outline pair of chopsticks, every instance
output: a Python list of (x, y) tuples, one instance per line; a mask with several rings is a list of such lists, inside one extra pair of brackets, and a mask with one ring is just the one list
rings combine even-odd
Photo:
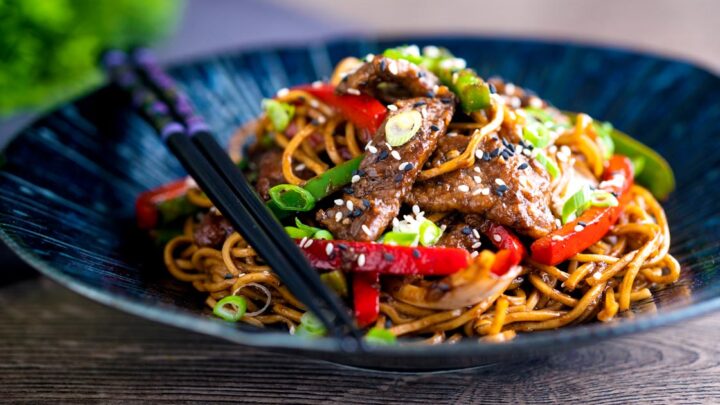
[(312, 268), (300, 250), (257, 196), (241, 172), (214, 138), (204, 120), (195, 113), (188, 99), (178, 88), (170, 77), (158, 65), (147, 49), (137, 49), (129, 54), (120, 50), (110, 50), (103, 55), (102, 64), (112, 81), (130, 95), (133, 105), (154, 128), (169, 148), (221, 213), (270, 266), (296, 297), (337, 337), (345, 336), (340, 346), (346, 350), (363, 349), (361, 333), (355, 326), (346, 308), (335, 294), (324, 285), (316, 271)]

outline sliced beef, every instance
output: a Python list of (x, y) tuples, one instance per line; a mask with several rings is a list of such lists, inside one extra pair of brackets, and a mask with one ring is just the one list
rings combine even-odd
[(206, 213), (194, 231), (194, 239), (197, 244), (201, 246), (216, 247), (220, 246), (224, 241), (234, 230), (231, 224), (223, 217), (219, 214), (212, 212)]
[(256, 161), (258, 172), (258, 177), (255, 186), (256, 190), (264, 200), (268, 200), (269, 198), (268, 190), (274, 186), (285, 182), (284, 176), (282, 172), (282, 156), (283, 152), (279, 150), (274, 149), (272, 150), (262, 152), (257, 155)]
[[(453, 104), (447, 104), (438, 99), (422, 98), (415, 98), (397, 101), (397, 111), (391, 113), (372, 140), (373, 152), (367, 151), (354, 181), (341, 198), (342, 204), (327, 210), (318, 210), (317, 219), (324, 225), (339, 239), (371, 241), (376, 240), (399, 211), (403, 199), (408, 193), (420, 170), (436, 147), (438, 139), (444, 134), (451, 119), (454, 109)], [(410, 110), (417, 110), (423, 116), (422, 124), (417, 133), (405, 144), (391, 149), (385, 140), (385, 126), (389, 118)]]
[(425, 69), (420, 67), (405, 60), (394, 60), (378, 55), (369, 62), (364, 63), (354, 72), (345, 77), (337, 87), (337, 92), (351, 94), (357, 91), (370, 95), (385, 102), (392, 103), (399, 99), (414, 97), (442, 97), (448, 100), (454, 100), (454, 96), (445, 86), (441, 86), (437, 77)]
[(509, 105), (516, 108), (521, 107), (530, 107), (543, 108), (547, 106), (547, 102), (537, 96), (534, 92), (504, 81), (503, 79), (497, 77), (488, 78), (488, 83), (492, 84), (496, 89), (497, 94), (501, 95), (506, 97)]
[[(411, 192), (405, 200), (410, 204), (416, 204), (427, 212), (440, 212), (459, 211), (463, 213), (481, 214), (491, 221), (513, 228), (518, 232), (536, 238), (543, 236), (556, 228), (555, 221), (549, 206), (550, 202), (550, 182), (546, 171), (534, 160), (519, 152), (521, 148), (496, 136), (485, 138), (478, 149), (483, 151), (483, 158), (477, 159), (472, 167), (458, 170), (415, 184)], [(461, 135), (451, 137), (443, 137), (431, 161), (432, 166), (439, 165), (466, 148), (469, 138)]]
[(436, 246), (463, 248), (469, 251), (474, 251), (479, 249), (481, 241), (480, 238), (480, 233), (476, 226), (467, 222), (466, 217), (471, 215), (453, 215), (448, 218), (443, 220), (441, 224), (446, 227)]

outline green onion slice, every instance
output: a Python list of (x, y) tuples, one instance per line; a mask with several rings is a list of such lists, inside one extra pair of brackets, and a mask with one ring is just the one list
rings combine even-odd
[(588, 187), (583, 187), (574, 194), (564, 203), (562, 211), (562, 223), (564, 224), (573, 220), (588, 208), (591, 204), (592, 194)]
[(394, 147), (400, 146), (408, 142), (418, 131), (422, 124), (422, 116), (420, 112), (416, 110), (409, 110), (397, 114), (390, 118), (385, 125), (385, 134), (387, 143), (391, 146)]
[[(229, 322), (236, 322), (240, 320), (246, 312), (247, 304), (245, 298), (241, 296), (230, 295), (217, 302), (213, 308), (213, 314)], [(227, 305), (232, 305), (235, 310), (231, 311), (226, 308)]]
[(295, 112), (295, 106), (272, 99), (264, 99), (262, 104), (265, 111), (272, 124), (274, 130), (278, 132), (283, 132), (289, 124)]
[(424, 246), (433, 246), (440, 238), (442, 234), (442, 229), (430, 220), (426, 219), (419, 225), (419, 242)]
[(299, 186), (288, 184), (280, 184), (270, 188), (269, 193), (271, 199), (277, 206), (279, 208), (286, 211), (309, 211), (314, 208), (316, 200), (310, 192)]
[(559, 169), (557, 165), (553, 160), (549, 158), (540, 150), (536, 148), (534, 155), (535, 159), (544, 167), (550, 176), (554, 179), (560, 174)]
[(284, 227), (284, 228), (286, 232), (291, 238), (296, 239), (301, 239), (306, 237), (309, 238), (313, 236), (313, 233), (307, 231), (299, 228), (290, 226), (289, 226)]
[(369, 332), (365, 335), (364, 339), (368, 344), (377, 345), (392, 345), (396, 344), (397, 340), (396, 336), (391, 332), (387, 329), (374, 327), (368, 331)]
[(543, 148), (549, 145), (551, 140), (549, 130), (546, 126), (539, 123), (533, 120), (528, 123), (528, 125), (523, 128), (523, 138), (532, 144), (536, 148)]
[(611, 193), (607, 191), (601, 190), (594, 190), (591, 194), (591, 198), (590, 205), (596, 207), (614, 207), (619, 205), (617, 198)]
[(415, 246), (419, 241), (419, 236), (417, 233), (403, 232), (391, 231), (382, 236), (380, 241), (385, 244), (391, 245), (404, 246)]
[(314, 239), (333, 240), (334, 238), (332, 234), (328, 231), (323, 229), (314, 234), (312, 237)]
[(593, 121), (593, 125), (596, 135), (602, 146), (603, 152), (603, 156), (605, 160), (609, 159), (614, 153), (615, 148), (613, 140), (611, 135), (614, 129), (611, 123), (607, 122), (603, 122)]
[(305, 312), (302, 316), (300, 320), (301, 321), (295, 332), (295, 335), (312, 338), (316, 338), (324, 336), (326, 333), (326, 329), (319, 319), (310, 312)]

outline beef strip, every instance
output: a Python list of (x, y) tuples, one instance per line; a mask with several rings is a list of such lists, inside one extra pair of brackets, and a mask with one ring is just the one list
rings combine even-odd
[(223, 216), (218, 213), (212, 212), (208, 212), (203, 217), (194, 232), (194, 239), (197, 244), (201, 246), (217, 247), (221, 245), (224, 241), (234, 230), (232, 226)]
[(425, 69), (420, 67), (405, 60), (394, 60), (378, 55), (369, 62), (364, 63), (354, 72), (345, 77), (337, 87), (337, 92), (352, 94), (355, 90), (364, 93), (386, 102), (392, 103), (399, 99), (414, 97), (442, 97), (449, 100), (454, 100), (454, 96), (445, 86), (441, 86), (437, 77)]
[(436, 246), (462, 248), (471, 251), (478, 250), (479, 246), (477, 245), (480, 241), (479, 231), (472, 232), (475, 227), (468, 223), (466, 219), (469, 215), (453, 215), (445, 218), (440, 223), (446, 227)]
[(549, 104), (544, 100), (540, 98), (532, 91), (506, 82), (502, 79), (498, 77), (492, 77), (487, 81), (495, 87), (497, 94), (507, 97), (508, 105), (516, 108), (521, 107), (529, 107), (544, 108)]
[[(399, 211), (403, 198), (407, 195), (419, 172), (435, 148), (438, 140), (445, 132), (453, 114), (454, 106), (438, 99), (424, 98), (415, 98), (397, 101), (397, 111), (391, 112), (372, 140), (376, 153), (367, 152), (361, 163), (356, 180), (342, 197), (342, 205), (318, 211), (317, 219), (339, 239), (371, 241), (376, 240)], [(385, 140), (385, 126), (389, 118), (410, 110), (419, 111), (423, 118), (421, 127), (415, 135), (404, 145), (390, 149)]]
[(258, 173), (258, 177), (255, 186), (256, 190), (264, 200), (268, 200), (269, 198), (268, 190), (274, 186), (285, 182), (284, 176), (282, 172), (282, 150), (273, 149), (259, 153), (255, 161), (257, 165)]
[[(555, 219), (549, 207), (550, 201), (550, 182), (546, 171), (534, 159), (530, 159), (519, 151), (518, 145), (506, 141), (507, 145), (496, 135), (483, 140), (479, 148), (483, 153), (483, 158), (477, 159), (472, 167), (451, 172), (414, 185), (406, 200), (410, 204), (417, 204), (422, 209), (428, 212), (438, 212), (459, 211), (465, 213), (481, 214), (490, 220), (514, 229), (518, 232), (536, 238), (542, 237), (556, 228)], [(467, 145), (469, 137), (458, 135), (442, 138), (429, 165), (436, 166), (449, 159), (449, 157), (463, 151)]]

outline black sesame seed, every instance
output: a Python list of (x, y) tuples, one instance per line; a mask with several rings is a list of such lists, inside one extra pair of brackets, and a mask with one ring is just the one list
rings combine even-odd
[(229, 273), (227, 273), (224, 275), (224, 279), (232, 279), (234, 277), (233, 274)]
[(618, 194), (615, 192), (611, 192), (612, 195), (616, 198), (618, 198)]
[(528, 167), (528, 163), (526, 162), (524, 162), (520, 164), (517, 169), (520, 170), (524, 170)]
[(502, 197), (503, 197), (504, 193), (504, 191), (499, 191), (501, 190), (496, 189), (495, 192), (497, 196)]
[(507, 150), (503, 150), (501, 154), (502, 157), (506, 160), (508, 160), (510, 158), (510, 154)]
[(384, 58), (380, 60), (380, 62), (379, 66), (381, 71), (384, 71), (386, 67), (386, 61)]
[(420, 251), (417, 249), (413, 249), (412, 253), (413, 257), (418, 258), (421, 256)]
[(397, 183), (401, 182), (403, 178), (402, 174), (397, 174), (394, 179)]
[(344, 251), (348, 249), (348, 246), (344, 244), (340, 243), (337, 244), (337, 245), (339, 249)]
[(419, 101), (414, 104), (413, 103), (413, 107), (419, 107), (423, 106), (427, 104), (425, 101)]
[(371, 207), (369, 206), (371, 205), (369, 201), (370, 200), (365, 199), (363, 199), (361, 200), (363, 205), (366, 209)]
[(470, 235), (472, 233), (472, 229), (468, 226), (464, 226), (462, 229), (462, 233), (466, 235)]
[(485, 161), (490, 161), (491, 159), (491, 157), (489, 153), (485, 152), (483, 152), (482, 160)]
[(426, 75), (424, 71), (420, 70), (417, 73), (417, 77), (420, 78), (424, 78)]
[(439, 127), (435, 125), (431, 125), (430, 128), (433, 131), (439, 131)]
[(579, 225), (583, 227), (587, 226), (586, 225), (586, 223), (582, 221), (579, 221), (578, 224)]
[(494, 84), (490, 83), (488, 83), (488, 86), (491, 94), (496, 94), (497, 92), (497, 90)]
[(426, 95), (429, 98), (434, 98), (435, 96), (434, 92), (430, 91), (431, 92), (427, 92)]
[(384, 253), (384, 258), (385, 260), (390, 262), (394, 261), (394, 256), (392, 254), (388, 253)]
[(404, 172), (410, 171), (412, 168), (413, 170), (414, 164), (412, 163), (408, 162), (404, 165), (403, 170)]
[(355, 208), (357, 209), (354, 209), (351, 215), (354, 217), (358, 217), (362, 215), (362, 211), (359, 208)]
[(514, 153), (515, 151), (515, 145), (511, 143), (507, 145), (507, 147), (510, 151)]
[(349, 77), (347, 74), (346, 76), (345, 76), (341, 79), (341, 83), (342, 81), (343, 83), (347, 81)]
[(503, 193), (508, 190), (508, 188), (505, 184), (497, 186), (496, 190)]
[(355, 192), (354, 191), (352, 187), (345, 187), (343, 190), (345, 194), (349, 194), (351, 195)]
[(453, 103), (453, 100), (450, 98), (441, 98), (440, 101), (444, 104), (449, 104)]
[(312, 125), (316, 126), (320, 124), (319, 120), (317, 119), (312, 119), (310, 123)]
[(357, 170), (357, 175), (361, 176), (361, 177), (366, 175), (366, 172), (364, 170), (360, 169)]
[(508, 147), (509, 144), (508, 141), (504, 138), (501, 139), (502, 144), (506, 147)]
[(490, 152), (490, 157), (493, 158), (497, 157), (500, 153), (500, 149), (499, 148), (495, 148), (494, 150)]
[(379, 154), (377, 160), (377, 161), (381, 161), (386, 159), (387, 158), (389, 154), (388, 151), (383, 149)]

